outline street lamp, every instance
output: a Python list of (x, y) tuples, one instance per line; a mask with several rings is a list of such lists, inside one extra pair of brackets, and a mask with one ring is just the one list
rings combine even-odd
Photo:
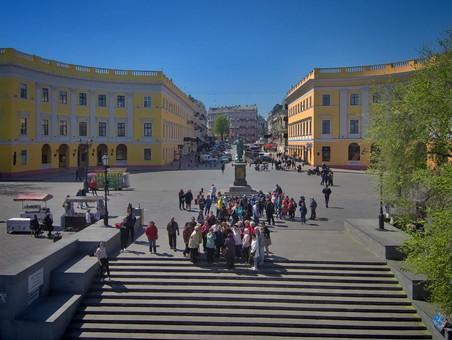
[(380, 182), (380, 204), (379, 223), (379, 228), (380, 230), (384, 230), (384, 223), (383, 204), (383, 188), (382, 173), (380, 172), (379, 182)]
[(107, 177), (109, 165), (108, 164), (108, 154), (104, 154), (102, 157), (102, 161), (104, 168), (104, 195), (105, 205), (104, 222), (104, 226), (108, 226), (108, 206), (107, 201), (108, 185), (108, 181)]

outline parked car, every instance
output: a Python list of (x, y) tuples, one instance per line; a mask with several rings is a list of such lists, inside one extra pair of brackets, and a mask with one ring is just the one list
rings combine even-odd
[(220, 157), (220, 162), (227, 163), (233, 160), (229, 158), (229, 157), (225, 155)]

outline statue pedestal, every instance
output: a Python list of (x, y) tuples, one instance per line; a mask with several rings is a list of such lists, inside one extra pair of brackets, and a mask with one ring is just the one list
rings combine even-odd
[(246, 175), (246, 163), (242, 162), (236, 162), (238, 163), (234, 163), (235, 176), (234, 185), (235, 186), (247, 186)]
[(234, 167), (235, 175), (234, 186), (233, 186), (229, 188), (229, 192), (224, 194), (231, 195), (250, 195), (258, 193), (250, 187), (247, 183), (246, 178), (246, 167), (247, 163), (245, 162), (236, 162), (235, 164), (234, 162)]

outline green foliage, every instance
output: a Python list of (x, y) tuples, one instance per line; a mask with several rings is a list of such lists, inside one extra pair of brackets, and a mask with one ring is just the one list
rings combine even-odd
[(373, 171), (381, 176), (385, 201), (397, 207), (400, 224), (406, 226), (408, 221), (417, 222), (421, 221), (425, 228), (421, 232), (413, 230), (404, 248), (409, 263), (413, 264), (418, 272), (424, 273), (428, 276), (431, 299), (448, 314), (452, 313), (452, 154), (452, 30), (440, 43), (441, 51), (436, 53), (427, 51), (414, 75), (408, 80), (394, 84), (390, 83), (377, 90), (381, 93), (381, 102), (374, 105), (370, 119), (369, 140), (372, 146), (371, 167)]
[(218, 137), (218, 134), (221, 138), (221, 140), (223, 140), (225, 135), (227, 135), (229, 132), (229, 120), (223, 115), (219, 115), (215, 118), (214, 125), (214, 132)]
[(431, 293), (431, 301), (436, 304), (448, 315), (452, 316), (452, 229), (451, 225), (452, 217), (452, 209), (430, 213), (430, 220), (423, 232), (412, 232), (411, 236), (402, 249), (408, 254), (406, 261), (415, 266), (418, 272), (426, 274), (429, 280), (428, 287)]

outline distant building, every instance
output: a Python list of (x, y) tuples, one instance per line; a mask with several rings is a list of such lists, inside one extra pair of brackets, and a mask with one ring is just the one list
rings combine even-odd
[(267, 124), (266, 119), (259, 115), (257, 115), (257, 139), (264, 139), (264, 138), (267, 133)]
[(296, 85), (291, 88), (287, 94), (286, 101), (288, 105), (288, 155), (302, 157), (311, 165), (319, 165), (323, 163), (335, 167), (363, 169), (368, 167), (370, 160), (370, 147), (365, 140), (369, 119), (374, 103), (378, 103), (379, 97), (378, 88), (389, 82), (398, 82), (408, 79), (415, 71), (417, 64), (416, 60), (409, 60), (396, 63), (334, 68), (316, 68), (307, 75)]
[(254, 143), (258, 138), (258, 123), (257, 105), (237, 105), (235, 106), (211, 107), (208, 111), (208, 127), (210, 135), (214, 135), (214, 126), (215, 118), (220, 115), (224, 115), (229, 121), (230, 126), (229, 129), (229, 140), (233, 141), (240, 138), (246, 143)]
[(69, 64), (39, 57), (8, 48), (0, 48), (0, 112), (3, 119), (0, 128), (0, 158), (0, 177), (9, 177), (19, 173), (51, 171), (60, 168), (94, 167), (102, 164), (102, 157), (107, 155), (111, 166), (134, 168), (162, 166), (173, 162), (176, 157), (197, 150), (206, 138), (206, 110), (201, 102), (183, 92), (161, 71), (118, 70)]
[(268, 138), (267, 142), (276, 145), (276, 151), (280, 153), (287, 153), (287, 143), (288, 139), (287, 128), (287, 119), (288, 121), (287, 112), (287, 108), (285, 107), (285, 103), (275, 105), (273, 109), (268, 113), (267, 120)]

